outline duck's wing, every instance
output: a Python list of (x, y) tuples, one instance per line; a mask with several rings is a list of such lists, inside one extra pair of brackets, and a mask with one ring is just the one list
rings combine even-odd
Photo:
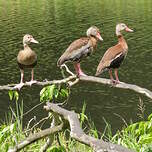
[(69, 61), (77, 61), (81, 59), (81, 57), (89, 53), (89, 52), (91, 45), (89, 41), (89, 38), (86, 37), (78, 39), (71, 43), (67, 49), (59, 59), (58, 61), (58, 65), (62, 65), (64, 62)]
[(110, 67), (111, 63), (115, 60), (121, 56), (126, 55), (126, 51), (124, 49), (121, 44), (118, 43), (118, 44), (110, 48), (106, 51), (99, 64), (97, 68), (96, 75), (96, 76), (102, 73), (104, 70), (105, 69), (109, 67)]

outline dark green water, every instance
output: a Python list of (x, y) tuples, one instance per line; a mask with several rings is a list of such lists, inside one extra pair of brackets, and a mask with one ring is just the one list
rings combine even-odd
[[(99, 44), (97, 50), (93, 55), (82, 62), (82, 68), (87, 75), (94, 75), (98, 64), (101, 57), (107, 49), (116, 43), (117, 39), (115, 35), (115, 25), (120, 22), (126, 23), (130, 28), (134, 29), (135, 33), (123, 33), (128, 43), (129, 49), (128, 55), (119, 71), (120, 80), (126, 82), (136, 84), (146, 88), (152, 90), (152, 85), (151, 81), (152, 75), (152, 65), (151, 61), (152, 57), (152, 37), (152, 0), (128, 0), (124, 1), (120, 0), (69, 0), (35, 0), (29, 1), (1, 0), (0, 5), (0, 85), (19, 82), (20, 74), (16, 61), (16, 57), (19, 50), (22, 49), (22, 38), (24, 34), (29, 33), (33, 35), (35, 39), (39, 41), (40, 45), (32, 45), (33, 50), (35, 50), (38, 56), (38, 64), (35, 70), (35, 75), (36, 79), (41, 81), (48, 78), (49, 80), (62, 78), (60, 70), (56, 65), (57, 60), (63, 52), (73, 40), (85, 35), (87, 29), (92, 25), (96, 25), (100, 30), (104, 40), (102, 44)], [(137, 105), (139, 102), (139, 98), (141, 98), (146, 106), (145, 114), (147, 115), (151, 113), (151, 101), (147, 98), (131, 91), (113, 88), (103, 85), (81, 82), (72, 88), (72, 92), (68, 106), (70, 108), (80, 112), (84, 101), (87, 103), (87, 114), (90, 115), (95, 124), (100, 131), (103, 131), (104, 124), (103, 117), (111, 124), (114, 129), (119, 128), (123, 125), (122, 120), (114, 114), (116, 113), (121, 116), (128, 122), (132, 119), (133, 121), (137, 121)], [(42, 87), (34, 86), (31, 88), (24, 88), (21, 92), (21, 97), (24, 101), (24, 110), (26, 111), (35, 105), (39, 103), (39, 92)], [(8, 110), (9, 105), (14, 105), (15, 103), (9, 101), (7, 91), (0, 92), (0, 111), (1, 119), (4, 119), (4, 115)], [(36, 114), (38, 119), (42, 118), (44, 114), (41, 106), (24, 119), (30, 120), (28, 119)], [(30, 80), (30, 72), (28, 69), (25, 74), (25, 80)], [(106, 72), (102, 77), (109, 77)], [(70, 63), (69, 66), (72, 70), (73, 68)]]

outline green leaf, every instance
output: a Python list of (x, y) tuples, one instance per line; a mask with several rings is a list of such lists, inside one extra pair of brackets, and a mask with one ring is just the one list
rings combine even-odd
[(12, 90), (8, 90), (10, 91), (8, 92), (10, 100), (12, 101), (13, 97), (13, 91)]
[(60, 95), (61, 94), (62, 97), (68, 97), (69, 95), (69, 93), (67, 89), (61, 89), (60, 93), (61, 91)]
[(95, 129), (91, 129), (90, 132), (95, 138), (98, 138), (98, 131)]
[(141, 136), (140, 136), (139, 140), (139, 144), (147, 144), (152, 143), (152, 134), (146, 134)]
[(56, 87), (54, 90), (54, 96), (57, 100), (59, 93), (59, 91)]
[(19, 98), (19, 93), (16, 91), (9, 90), (11, 91), (8, 92), (10, 100), (12, 101), (14, 98), (17, 102)]
[(15, 100), (18, 101), (19, 97), (19, 94), (16, 90), (14, 93)]
[(149, 122), (152, 118), (152, 112), (148, 117)]
[(54, 93), (55, 85), (51, 85), (51, 87), (50, 85), (48, 89), (49, 99), (52, 100), (53, 99)]
[(49, 100), (51, 101), (53, 99), (54, 93), (56, 96), (57, 94), (56, 92), (56, 95), (54, 90), (56, 89), (56, 86), (55, 85), (51, 85), (51, 86), (44, 87), (40, 92), (40, 100), (41, 102)]
[(42, 96), (44, 93), (47, 87), (44, 87), (40, 92), (40, 96)]
[(15, 127), (15, 123), (14, 123), (10, 125), (10, 132), (13, 133)]
[(52, 148), (48, 151), (51, 152), (66, 152), (66, 149), (62, 146), (58, 147), (55, 146), (51, 147)]

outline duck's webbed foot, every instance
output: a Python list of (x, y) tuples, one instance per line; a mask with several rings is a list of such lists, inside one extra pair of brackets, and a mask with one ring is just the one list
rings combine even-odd
[(78, 73), (78, 77), (83, 76), (88, 76), (86, 74), (81, 71)]
[(112, 81), (113, 85), (116, 85), (120, 83), (120, 81), (119, 80), (115, 80), (113, 79)]
[(75, 63), (74, 66), (75, 69), (78, 77), (83, 76), (87, 76), (82, 70), (80, 66), (80, 63)]

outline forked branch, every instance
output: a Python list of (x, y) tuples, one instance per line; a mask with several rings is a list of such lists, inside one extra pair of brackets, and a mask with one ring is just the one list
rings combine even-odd
[(47, 101), (47, 105), (43, 107), (48, 111), (52, 111), (57, 114), (61, 116), (66, 120), (69, 122), (70, 128), (70, 136), (80, 142), (89, 146), (93, 148), (94, 151), (99, 152), (133, 152), (133, 151), (126, 148), (122, 146), (110, 143), (111, 142), (105, 142), (102, 140), (97, 139), (86, 134), (85, 134), (83, 130), (81, 129), (80, 124), (78, 117), (78, 116), (75, 112), (71, 111), (69, 111), (60, 107), (56, 104), (48, 102)]
[[(70, 136), (76, 140), (82, 143), (91, 147), (92, 147), (95, 152), (134, 152), (122, 146), (110, 143), (111, 142), (106, 142), (100, 139), (100, 140), (86, 134), (85, 134), (83, 130), (81, 129), (80, 124), (78, 117), (78, 116), (75, 112), (66, 110), (66, 109), (60, 107), (56, 104), (48, 102), (45, 104), (44, 109), (50, 112), (50, 111), (57, 115), (58, 116), (62, 116), (62, 118), (69, 122), (70, 130)], [(22, 149), (36, 141), (43, 138), (54, 134), (62, 130), (64, 124), (62, 122), (60, 125), (49, 128), (41, 131), (37, 133), (31, 135), (16, 145), (14, 148), (8, 150), (10, 151), (7, 152), (16, 152)]]

